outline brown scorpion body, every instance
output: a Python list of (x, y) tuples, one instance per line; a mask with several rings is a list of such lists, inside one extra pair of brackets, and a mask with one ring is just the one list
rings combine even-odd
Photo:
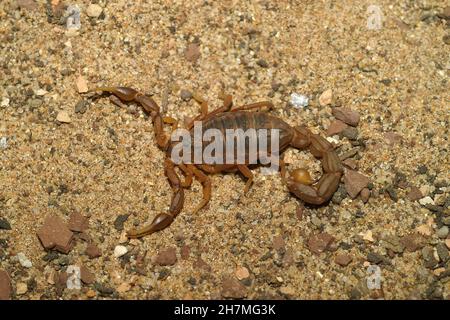
[[(206, 101), (194, 94), (194, 98), (201, 106), (201, 114), (191, 121), (187, 126), (193, 136), (194, 121), (201, 121), (203, 131), (213, 128), (218, 130), (225, 136), (226, 129), (279, 129), (279, 148), (276, 153), (280, 154), (290, 146), (299, 149), (308, 149), (316, 158), (321, 159), (323, 170), (323, 175), (316, 183), (312, 184), (306, 179), (298, 179), (298, 172), (291, 174), (290, 178), (285, 178), (284, 162), (280, 160), (281, 175), (291, 193), (306, 203), (318, 205), (327, 202), (338, 188), (343, 171), (342, 165), (332, 145), (324, 138), (311, 132), (304, 126), (292, 127), (279, 118), (271, 115), (262, 109), (270, 109), (274, 106), (269, 102), (261, 102), (232, 109), (232, 100), (230, 95), (221, 96), (224, 102), (223, 106), (209, 113)], [(128, 231), (128, 237), (137, 238), (163, 229), (169, 226), (181, 211), (184, 204), (184, 190), (190, 186), (194, 177), (203, 185), (203, 198), (194, 210), (195, 213), (207, 204), (211, 196), (211, 182), (206, 173), (233, 172), (240, 171), (247, 180), (244, 192), (248, 191), (253, 180), (253, 175), (248, 166), (248, 153), (244, 163), (208, 164), (204, 163), (196, 164), (192, 162), (175, 164), (171, 159), (171, 154), (175, 143), (170, 141), (163, 129), (163, 123), (169, 123), (175, 128), (177, 124), (177, 120), (167, 117), (163, 117), (157, 104), (151, 97), (141, 94), (132, 88), (122, 87), (95, 88), (93, 91), (109, 92), (124, 102), (133, 101), (139, 103), (150, 115), (153, 122), (157, 145), (166, 152), (165, 173), (173, 192), (171, 203), (168, 212), (158, 214), (150, 224), (136, 230)], [(185, 179), (181, 180), (176, 171), (176, 166), (183, 172)], [(301, 175), (306, 173), (301, 171)]]

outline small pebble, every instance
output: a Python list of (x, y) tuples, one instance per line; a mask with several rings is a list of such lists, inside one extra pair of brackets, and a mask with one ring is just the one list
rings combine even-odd
[(98, 18), (101, 14), (103, 10), (102, 7), (97, 4), (90, 4), (87, 8), (86, 13), (89, 17), (96, 18)]
[(68, 113), (69, 112), (64, 111), (60, 111), (57, 115), (56, 120), (62, 123), (70, 123), (71, 121), (71, 119)]
[(88, 92), (88, 88), (87, 83), (84, 77), (80, 75), (77, 79), (76, 82), (77, 89), (78, 93), (84, 93)]
[(347, 124), (353, 126), (357, 126), (359, 122), (360, 118), (359, 113), (351, 109), (344, 107), (336, 107), (338, 108), (333, 108), (332, 113), (335, 118), (342, 121)]
[(422, 224), (416, 228), (416, 231), (420, 234), (426, 236), (431, 236), (432, 232), (432, 231), (429, 225), (425, 224)]
[(384, 137), (388, 145), (392, 145), (391, 146), (399, 143), (402, 141), (402, 137), (401, 135), (394, 132), (386, 132), (385, 134), (384, 132)]
[(86, 100), (80, 100), (75, 106), (75, 113), (85, 114), (84, 113), (86, 112), (88, 103)]
[(8, 146), (7, 137), (1, 137), (0, 140), (0, 149), (3, 149), (4, 150), (8, 148)]
[(70, 215), (70, 216), (68, 224), (68, 228), (72, 231), (79, 232), (83, 232), (88, 229), (89, 225), (89, 219), (85, 217), (80, 213), (76, 211)]
[(124, 246), (120, 245), (117, 245), (114, 250), (114, 257), (118, 258), (124, 255), (128, 252), (128, 249)]
[(316, 254), (321, 254), (319, 253), (323, 252), (329, 248), (330, 244), (334, 241), (334, 237), (326, 233), (320, 233), (322, 234), (313, 235), (309, 238), (308, 243), (308, 247), (310, 251)]
[(358, 129), (357, 129), (353, 127), (348, 126), (343, 130), (341, 134), (345, 137), (350, 140), (356, 140), (358, 137), (358, 133), (359, 135)]
[(361, 198), (361, 200), (365, 203), (367, 203), (370, 197), (370, 190), (368, 188), (364, 188), (361, 192), (360, 194)]
[(280, 292), (284, 295), (289, 296), (293, 296), (295, 295), (295, 291), (293, 287), (289, 286), (284, 286), (280, 287)]
[(333, 136), (339, 134), (349, 126), (343, 122), (339, 120), (332, 121), (326, 132), (326, 135), (329, 136)]
[(166, 266), (173, 265), (177, 262), (176, 249), (175, 247), (169, 247), (171, 248), (166, 248), (160, 251), (155, 258), (154, 262), (159, 265), (162, 266)]
[(91, 259), (97, 258), (101, 256), (101, 250), (97, 247), (98, 246), (92, 243), (89, 243), (87, 246), (85, 252), (87, 256)]
[(0, 105), (2, 106), (0, 107), (5, 107), (9, 106), (10, 100), (10, 99), (6, 97), (4, 98), (3, 98)]
[(412, 186), (407, 196), (410, 201), (416, 201), (424, 197), (423, 196), (423, 195), (419, 188)]
[(129, 216), (129, 214), (123, 214), (118, 216), (117, 216), (114, 222), (114, 226), (116, 230), (121, 231), (124, 229), (124, 224), (127, 220)]
[(263, 68), (268, 68), (269, 66), (266, 60), (262, 59), (260, 59), (256, 62), (257, 64), (257, 65)]
[(11, 230), (11, 226), (7, 219), (5, 218), (0, 218), (0, 230)]
[(307, 107), (309, 103), (309, 99), (307, 96), (296, 93), (292, 93), (290, 99), (290, 103), (293, 107), (298, 109), (301, 108)]
[(251, 275), (246, 267), (238, 267), (236, 270), (235, 274), (238, 280), (242, 280), (247, 278)]
[(227, 298), (241, 299), (246, 297), (247, 295), (247, 290), (245, 286), (238, 281), (238, 280), (231, 277), (228, 277), (223, 280), (222, 285), (221, 293), (222, 297)]
[(37, 233), (40, 240), (44, 248), (48, 250), (53, 249), (53, 248), (63, 253), (68, 253), (72, 248), (74, 244), (73, 237), (73, 232), (69, 230), (67, 226), (62, 219), (55, 215), (48, 215), (45, 219), (44, 223), (38, 231)]
[(356, 198), (356, 197), (363, 189), (367, 187), (369, 183), (369, 179), (364, 175), (355, 171), (351, 170), (345, 170), (344, 179), (344, 185), (347, 192), (352, 199)]
[(338, 254), (335, 259), (336, 264), (340, 265), (345, 267), (346, 266), (352, 261), (352, 257), (349, 255), (344, 253), (342, 254)]
[(182, 89), (180, 92), (180, 98), (184, 101), (189, 101), (191, 100), (193, 96), (192, 92), (188, 90)]
[(200, 49), (198, 45), (194, 43), (192, 43), (188, 45), (185, 51), (185, 58), (190, 62), (194, 63), (200, 58), (201, 52), (200, 54)]
[(16, 284), (16, 293), (17, 295), (21, 295), (25, 294), (28, 290), (27, 284), (25, 283), (20, 282)]
[(433, 200), (430, 196), (426, 196), (426, 197), (420, 199), (419, 202), (421, 205), (425, 205), (424, 206), (429, 204), (434, 205), (434, 201)]
[(333, 93), (331, 89), (328, 89), (321, 94), (319, 98), (319, 104), (322, 106), (330, 105), (332, 102), (333, 97)]
[(116, 290), (117, 290), (118, 293), (124, 293), (130, 290), (131, 286), (129, 283), (125, 282), (123, 283), (122, 283), (118, 286)]
[(32, 262), (21, 252), (16, 255), (18, 256), (16, 256), (21, 266), (27, 268), (31, 268), (32, 266)]
[(11, 280), (9, 274), (5, 271), (0, 269), (0, 300), (9, 300), (11, 297), (12, 286), (11, 285)]
[(444, 239), (448, 236), (449, 232), (449, 227), (447, 226), (443, 226), (437, 230), (436, 234), (439, 238)]

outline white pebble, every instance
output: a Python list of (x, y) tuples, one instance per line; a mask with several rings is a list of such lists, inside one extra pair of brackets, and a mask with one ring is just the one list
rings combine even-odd
[(419, 200), (419, 202), (421, 205), (425, 205), (429, 204), (434, 205), (434, 201), (433, 200), (430, 196), (427, 196)]
[(307, 107), (309, 103), (309, 99), (307, 96), (300, 94), (296, 93), (292, 93), (291, 96), (290, 102), (293, 107), (298, 108), (302, 108)]
[(117, 259), (118, 258), (124, 255), (128, 252), (128, 250), (125, 246), (119, 245), (117, 245), (114, 250), (114, 255)]
[(21, 265), (22, 266), (26, 268), (31, 268), (32, 266), (32, 262), (21, 252), (17, 254), (17, 258), (19, 262)]
[(10, 101), (10, 99), (6, 97), (2, 99), (1, 103), (1, 107), (7, 107), (9, 105)]
[(48, 93), (46, 90), (42, 89), (37, 89), (35, 92), (36, 95), (39, 96), (43, 96)]
[(6, 149), (8, 146), (7, 137), (4, 137), (0, 138), (0, 149)]

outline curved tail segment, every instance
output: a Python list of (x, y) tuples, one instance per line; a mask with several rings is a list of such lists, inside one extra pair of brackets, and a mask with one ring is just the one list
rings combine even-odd
[(309, 147), (310, 152), (317, 158), (321, 159), (323, 170), (323, 175), (318, 182), (312, 185), (306, 184), (295, 179), (295, 176), (288, 179), (287, 185), (290, 192), (300, 199), (309, 204), (320, 205), (329, 201), (338, 188), (343, 171), (343, 167), (341, 161), (335, 151), (332, 144), (330, 143), (324, 138), (316, 134), (314, 134), (304, 127), (298, 127), (294, 136), (292, 144), (295, 147), (303, 149)]

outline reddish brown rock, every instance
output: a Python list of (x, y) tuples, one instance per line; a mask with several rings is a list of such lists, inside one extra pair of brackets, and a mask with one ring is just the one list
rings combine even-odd
[(396, 144), (401, 143), (402, 139), (402, 137), (400, 134), (393, 132), (388, 132), (384, 133), (384, 138), (388, 145), (392, 145), (391, 146)]
[(336, 107), (338, 108), (333, 108), (332, 113), (335, 118), (342, 121), (347, 124), (353, 126), (357, 126), (359, 122), (360, 118), (360, 116), (358, 112), (346, 107)]
[(95, 282), (95, 276), (87, 267), (83, 266), (81, 266), (80, 269), (80, 277), (82, 282), (89, 285)]
[(280, 250), (284, 250), (285, 244), (285, 242), (282, 236), (280, 235), (278, 235), (274, 237), (273, 242), (273, 248), (278, 251)]
[(86, 248), (85, 253), (91, 259), (97, 258), (101, 256), (102, 254), (101, 250), (98, 247), (98, 246), (93, 243), (89, 243)]
[(89, 219), (85, 217), (80, 213), (79, 212), (75, 212), (73, 213), (72, 213), (69, 219), (68, 226), (70, 230), (77, 232), (83, 232), (88, 229), (89, 225)]
[(336, 135), (340, 133), (349, 126), (343, 122), (339, 120), (336, 120), (331, 123), (326, 132), (327, 137), (328, 136), (331, 136)]
[(311, 236), (308, 241), (308, 246), (311, 252), (316, 253), (314, 254), (319, 254), (324, 251), (328, 249), (331, 244), (334, 240), (334, 237), (326, 233), (319, 233), (321, 234), (313, 235)]
[(369, 179), (365, 176), (355, 171), (347, 169), (346, 171), (345, 169), (344, 180), (344, 185), (347, 192), (352, 199), (356, 198), (357, 195), (365, 188), (366, 188), (369, 183)]
[(303, 218), (304, 207), (301, 205), (299, 205), (296, 210), (296, 215), (297, 219), (301, 221)]
[(236, 279), (232, 277), (225, 277), (222, 283), (222, 288), (221, 293), (222, 297), (226, 298), (241, 299), (246, 297), (247, 295), (247, 288)]
[(352, 261), (352, 257), (350, 255), (343, 253), (339, 254), (338, 254), (335, 259), (336, 264), (340, 265), (341, 266), (347, 266)]
[(185, 56), (186, 60), (190, 61), (190, 62), (194, 63), (199, 59), (200, 55), (200, 49), (198, 45), (194, 43), (190, 43), (192, 44), (189, 44), (185, 51)]
[(17, 3), (18, 7), (28, 10), (33, 11), (37, 9), (38, 7), (38, 6), (35, 0), (17, 0)]
[(210, 265), (205, 262), (201, 257), (197, 257), (199, 258), (193, 263), (193, 268), (196, 269), (202, 269), (208, 272), (211, 272), (212, 269)]
[(176, 250), (176, 248), (172, 247), (171, 248), (167, 248), (160, 251), (155, 258), (154, 262), (159, 265), (162, 266), (174, 265), (177, 261)]
[(364, 190), (363, 188), (360, 194), (361, 198), (361, 200), (365, 203), (367, 203), (370, 197), (370, 193), (371, 194), (369, 189), (368, 188), (364, 188)]
[(358, 168), (358, 164), (357, 164), (356, 160), (349, 158), (347, 159), (346, 159), (342, 162), (344, 166), (345, 166), (350, 169), (355, 170)]
[(294, 252), (291, 248), (287, 248), (282, 260), (284, 266), (291, 266), (295, 262), (294, 257)]
[(45, 219), (44, 223), (38, 231), (37, 234), (44, 248), (48, 250), (54, 249), (63, 253), (68, 253), (72, 248), (74, 244), (73, 237), (73, 232), (69, 230), (67, 226), (62, 219), (57, 216), (53, 215), (48, 215)]
[(11, 298), (12, 287), (11, 286), (11, 280), (7, 272), (3, 270), (0, 270), (0, 300), (10, 300)]
[(181, 248), (180, 253), (181, 257), (183, 260), (187, 260), (189, 258), (190, 254), (190, 247), (186, 245), (185, 245)]
[(410, 201), (416, 201), (424, 197), (420, 189), (414, 186), (412, 186), (407, 196)]
[(420, 235), (416, 234), (409, 234), (404, 236), (400, 239), (400, 243), (404, 246), (406, 251), (413, 252), (414, 252), (424, 247), (424, 240)]

